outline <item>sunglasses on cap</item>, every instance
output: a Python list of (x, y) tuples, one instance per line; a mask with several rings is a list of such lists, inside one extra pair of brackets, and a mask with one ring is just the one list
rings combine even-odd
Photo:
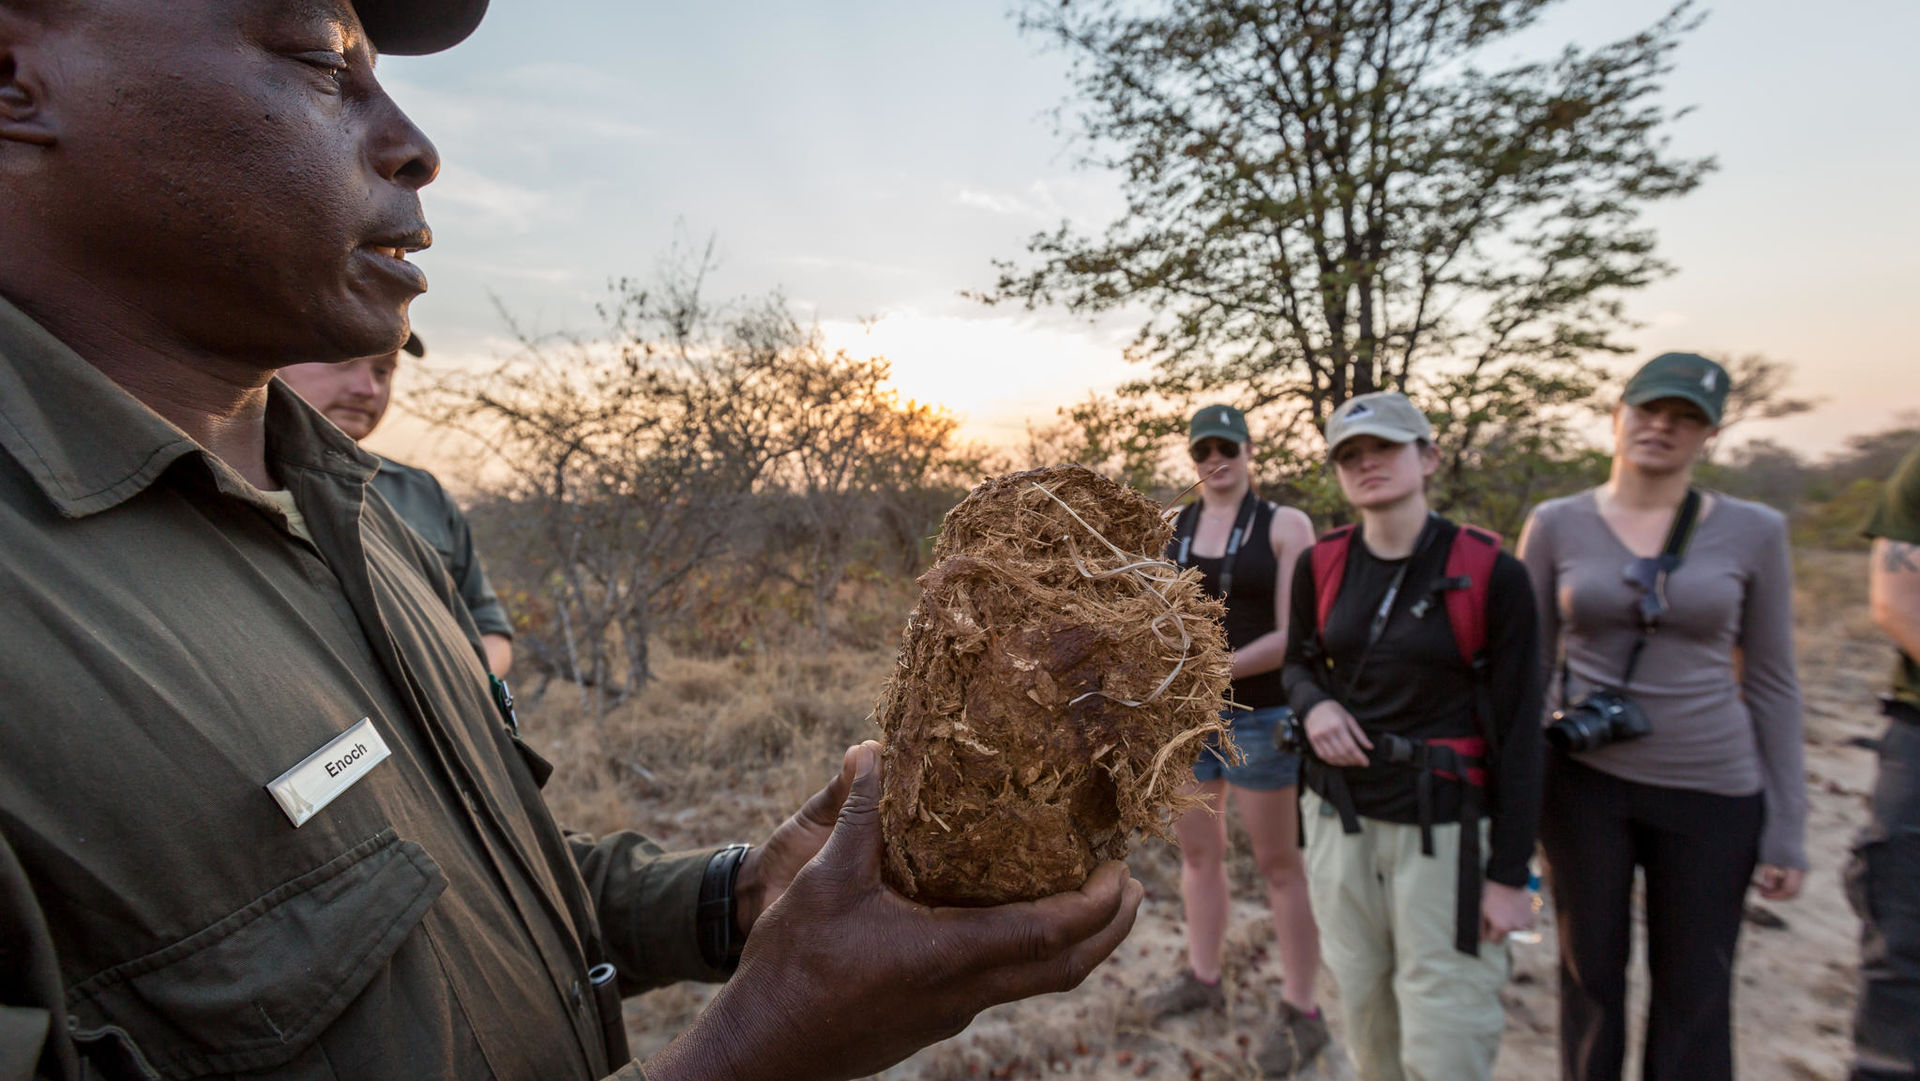
[(1217, 438), (1207, 438), (1191, 445), (1189, 450), (1193, 461), (1197, 463), (1205, 461), (1217, 451), (1223, 458), (1230, 459), (1237, 458), (1242, 448), (1239, 443)]

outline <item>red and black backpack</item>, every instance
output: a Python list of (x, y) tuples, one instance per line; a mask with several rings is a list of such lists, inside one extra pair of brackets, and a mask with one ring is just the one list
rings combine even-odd
[[(1423, 854), (1432, 855), (1431, 779), (1436, 776), (1466, 783), (1462, 802), (1456, 908), (1456, 948), (1462, 953), (1477, 954), (1481, 867), (1478, 825), (1495, 747), (1493, 742), (1487, 612), (1491, 578), (1503, 543), (1499, 534), (1461, 524), (1451, 538), (1442, 577), (1433, 588), (1442, 592), (1452, 634), (1462, 659), (1472, 673), (1476, 736), (1419, 740), (1416, 759), (1402, 763), (1415, 771)], [(1349, 525), (1326, 532), (1310, 550), (1316, 609), (1316, 646), (1324, 657), (1324, 633), (1343, 581), (1356, 527)], [(1358, 819), (1340, 770), (1328, 768), (1326, 788), (1347, 833), (1359, 833)]]
[[(1492, 572), (1503, 544), (1499, 534), (1463, 524), (1457, 528), (1450, 545), (1444, 569), (1445, 602), (1452, 633), (1464, 661), (1478, 673), (1485, 671), (1488, 630), (1486, 612)], [(1342, 583), (1356, 526), (1339, 527), (1323, 535), (1311, 549), (1311, 564), (1316, 593), (1316, 629), (1322, 636)], [(1477, 715), (1476, 720), (1485, 729), (1486, 717)]]

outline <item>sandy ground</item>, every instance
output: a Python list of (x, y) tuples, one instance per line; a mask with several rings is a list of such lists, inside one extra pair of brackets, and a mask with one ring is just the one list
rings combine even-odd
[[(1751, 1079), (1843, 1079), (1848, 1063), (1858, 926), (1844, 899), (1840, 877), (1852, 835), (1863, 819), (1873, 768), (1871, 755), (1851, 742), (1880, 730), (1873, 695), (1885, 678), (1889, 653), (1850, 603), (1827, 619), (1801, 619), (1800, 655), (1807, 700), (1811, 872), (1803, 895), (1794, 902), (1751, 904), (1737, 964), (1736, 1043), (1740, 1077)], [(1280, 974), (1269, 924), (1242, 837), (1236, 827), (1235, 908), (1228, 940), (1229, 1012), (1147, 1025), (1138, 1006), (1138, 997), (1176, 975), (1183, 960), (1177, 852), (1158, 841), (1141, 846), (1130, 863), (1149, 893), (1136, 929), (1114, 957), (1075, 992), (989, 1010), (958, 1038), (934, 1046), (879, 1076), (894, 1081), (988, 1078), (1256, 1078), (1249, 1056), (1277, 1009)], [(1557, 1077), (1556, 945), (1549, 911), (1542, 942), (1514, 947), (1514, 977), (1506, 992), (1507, 1028), (1495, 1077), (1508, 1081)], [(642, 1056), (661, 1045), (697, 1013), (711, 989), (682, 985), (629, 1000), (628, 1019), (635, 1052)], [(1321, 1079), (1351, 1078), (1351, 1067), (1338, 1041), (1338, 990), (1328, 977), (1322, 984), (1337, 1040), (1302, 1077)], [(698, 835), (706, 817), (696, 808), (658, 809), (656, 823)], [(1634, 1012), (1644, 1012), (1644, 960), (1637, 962)]]

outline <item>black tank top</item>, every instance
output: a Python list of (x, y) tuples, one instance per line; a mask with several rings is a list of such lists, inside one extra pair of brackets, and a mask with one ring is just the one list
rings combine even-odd
[[(1275, 597), (1278, 569), (1270, 538), (1276, 504), (1257, 499), (1249, 534), (1234, 557), (1230, 594), (1224, 597), (1227, 610), (1223, 625), (1230, 648), (1236, 651), (1276, 628)], [(1255, 708), (1285, 705), (1287, 700), (1280, 668), (1231, 681), (1234, 701)], [(1218, 598), (1225, 557), (1200, 557), (1189, 554), (1183, 565), (1200, 570), (1206, 592)], [(1192, 535), (1200, 507), (1198, 501), (1182, 511), (1176, 522), (1176, 534), (1165, 557), (1179, 563), (1182, 535)]]

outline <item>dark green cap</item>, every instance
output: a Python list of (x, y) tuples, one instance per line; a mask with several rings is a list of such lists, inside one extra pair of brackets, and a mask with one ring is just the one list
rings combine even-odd
[(1189, 424), (1189, 447), (1207, 438), (1219, 438), (1243, 445), (1251, 440), (1244, 413), (1236, 408), (1225, 405), (1211, 405), (1202, 408), (1193, 415)]
[(1719, 364), (1703, 356), (1689, 353), (1664, 353), (1650, 360), (1629, 379), (1621, 399), (1627, 405), (1641, 405), (1664, 398), (1679, 398), (1695, 404), (1705, 412), (1711, 424), (1717, 426), (1721, 421), (1731, 381), (1727, 371)]

